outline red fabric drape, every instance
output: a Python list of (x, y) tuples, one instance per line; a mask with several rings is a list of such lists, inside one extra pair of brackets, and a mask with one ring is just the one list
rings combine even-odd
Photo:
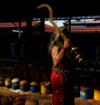
[[(66, 76), (59, 74), (55, 73), (52, 69), (51, 79), (51, 83), (53, 95), (53, 105), (74, 105), (74, 71), (70, 76)], [(59, 67), (63, 67), (62, 63), (61, 65), (60, 63)]]

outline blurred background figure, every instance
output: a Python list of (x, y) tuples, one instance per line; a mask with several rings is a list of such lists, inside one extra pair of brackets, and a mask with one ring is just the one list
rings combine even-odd
[(16, 48), (17, 42), (14, 37), (13, 39), (12, 37), (11, 45), (10, 43), (11, 47), (11, 53), (12, 57), (16, 57), (16, 53), (17, 49)]

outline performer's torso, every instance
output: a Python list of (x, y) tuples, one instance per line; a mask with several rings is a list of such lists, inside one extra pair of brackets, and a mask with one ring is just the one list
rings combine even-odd
[(59, 68), (62, 63), (63, 67), (70, 68), (71, 65), (72, 67), (73, 61), (69, 61), (73, 58), (70, 56), (72, 58), (68, 58), (68, 56), (65, 55), (65, 53), (59, 65)]

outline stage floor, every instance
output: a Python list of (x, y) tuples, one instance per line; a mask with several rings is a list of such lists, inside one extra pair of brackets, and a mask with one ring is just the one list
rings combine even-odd
[[(52, 102), (52, 94), (44, 95), (40, 94), (40, 92), (36, 93), (32, 93), (31, 91), (25, 92), (23, 92), (19, 90), (13, 91), (12, 89), (8, 89), (4, 87), (0, 87), (0, 95), (6, 96), (10, 95), (17, 96), (21, 96), (26, 98), (26, 100), (33, 99), (35, 99), (39, 101), (39, 105), (44, 105), (42, 103), (46, 101), (48, 101)], [(75, 105), (100, 105), (100, 101), (99, 103), (94, 101), (91, 99), (84, 100), (79, 97), (80, 98), (75, 98)], [(44, 104), (47, 105), (51, 105), (49, 104)]]

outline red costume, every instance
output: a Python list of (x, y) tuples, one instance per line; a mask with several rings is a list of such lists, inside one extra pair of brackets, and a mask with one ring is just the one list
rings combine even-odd
[[(53, 105), (74, 105), (74, 72), (75, 74), (74, 68), (70, 68), (72, 69), (72, 73), (69, 75), (64, 75), (56, 73), (54, 72), (56, 71), (52, 70), (51, 79), (51, 83), (53, 95)], [(68, 67), (69, 64), (64, 60), (64, 62), (61, 62), (63, 63), (59, 65), (60, 68), (67, 67)], [(67, 57), (67, 59), (64, 57), (68, 62), (68, 58), (70, 57)], [(72, 64), (71, 67), (73, 66)]]

